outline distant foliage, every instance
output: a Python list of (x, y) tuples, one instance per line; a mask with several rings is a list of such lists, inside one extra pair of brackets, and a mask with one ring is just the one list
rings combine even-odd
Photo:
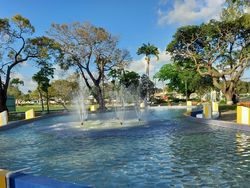
[(189, 68), (178, 65), (178, 63), (174, 63), (172, 64), (167, 64), (161, 67), (161, 68), (157, 74), (156, 72), (155, 78), (159, 80), (160, 81), (165, 81), (166, 85), (167, 85), (169, 90), (171, 91), (175, 91), (184, 95), (186, 95), (186, 91), (188, 98), (193, 93), (203, 94), (209, 91), (210, 91), (213, 86), (211, 77), (207, 76), (203, 77), (199, 75), (194, 68), (189, 67)]
[(145, 99), (148, 95), (149, 97), (149, 98), (154, 94), (155, 90), (155, 86), (154, 84), (149, 78), (146, 74), (144, 74), (141, 76), (139, 88), (140, 88), (140, 95), (142, 99)]
[(190, 64), (195, 67), (195, 70), (202, 76), (210, 76), (212, 79), (214, 87), (222, 91), (226, 98), (229, 104), (232, 102), (233, 97), (236, 93), (236, 86), (244, 72), (250, 65), (250, 14), (245, 14), (240, 17), (233, 20), (219, 21), (212, 20), (208, 23), (204, 23), (200, 25), (190, 26), (184, 26), (179, 28), (173, 37), (173, 40), (168, 45), (166, 50), (172, 55), (172, 59), (176, 62), (182, 62), (186, 59), (189, 59)]

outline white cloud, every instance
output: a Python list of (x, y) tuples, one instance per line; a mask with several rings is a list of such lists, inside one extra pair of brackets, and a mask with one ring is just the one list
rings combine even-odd
[(175, 0), (172, 9), (164, 11), (165, 6), (161, 6), (158, 11), (158, 24), (161, 25), (176, 23), (181, 24), (181, 25), (193, 23), (196, 21), (203, 21), (205, 22), (211, 19), (215, 19), (218, 18), (221, 12), (225, 0)]
[(19, 86), (21, 91), (25, 93), (27, 93), (29, 89), (30, 90), (35, 90), (37, 86), (37, 85), (32, 79), (32, 75), (24, 75), (20, 73), (12, 73), (11, 76), (11, 78), (18, 78), (24, 82), (24, 86)]
[[(169, 54), (166, 54), (166, 51), (162, 50), (158, 50), (160, 51), (159, 56), (159, 60), (157, 61), (156, 57), (153, 57), (150, 62), (150, 69), (149, 67), (150, 74), (151, 79), (160, 69), (164, 64), (170, 63), (170, 58), (171, 58)], [(128, 68), (128, 70), (137, 72), (138, 73), (141, 75), (146, 73), (146, 62), (145, 57), (140, 58), (142, 59), (132, 61)]]

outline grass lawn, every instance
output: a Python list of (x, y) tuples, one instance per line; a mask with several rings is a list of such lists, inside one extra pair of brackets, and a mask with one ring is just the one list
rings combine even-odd
[[(41, 105), (37, 105), (37, 104), (35, 105), (28, 105), (16, 106), (16, 112), (24, 112), (33, 108), (35, 111), (42, 111), (42, 109)], [(56, 110), (64, 110), (63, 106), (61, 105), (51, 105), (49, 106), (51, 111)], [(45, 112), (47, 108), (45, 104), (44, 108)], [(69, 107), (71, 110), (71, 107), (70, 106), (66, 106)]]
[[(36, 112), (36, 116), (40, 116), (41, 114), (42, 109), (41, 105), (37, 105), (38, 104), (34, 105), (28, 105), (16, 106), (16, 112), (10, 112), (9, 117), (9, 121), (14, 121), (21, 120), (25, 119), (25, 115), (24, 112), (29, 111), (27, 110), (34, 109)], [(63, 106), (61, 105), (50, 105), (50, 111), (60, 110), (64, 110)], [(73, 106), (67, 106), (68, 109), (73, 109)], [(46, 106), (46, 104), (44, 107), (45, 113), (47, 109)]]

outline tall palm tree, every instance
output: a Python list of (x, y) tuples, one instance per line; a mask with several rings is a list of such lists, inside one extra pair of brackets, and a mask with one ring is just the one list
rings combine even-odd
[(137, 54), (138, 55), (145, 54), (146, 58), (145, 56), (145, 60), (147, 61), (146, 73), (149, 78), (149, 67), (151, 56), (155, 56), (157, 59), (158, 61), (159, 59), (159, 55), (158, 57), (159, 53), (158, 48), (151, 44), (150, 43), (146, 44), (142, 43), (144, 44), (138, 49)]

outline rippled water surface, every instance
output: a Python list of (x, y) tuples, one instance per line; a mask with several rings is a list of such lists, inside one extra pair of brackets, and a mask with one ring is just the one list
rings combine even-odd
[[(144, 122), (138, 126), (134, 126), (110, 129), (86, 131), (82, 126), (73, 126), (76, 117), (67, 116), (63, 116), (40, 121), (14, 129), (3, 132), (0, 132), (0, 168), (4, 168), (13, 170), (27, 167), (31, 168), (28, 173), (50, 177), (65, 181), (92, 185), (96, 187), (169, 187), (173, 186), (182, 187), (198, 187), (202, 186), (211, 187), (249, 187), (250, 181), (250, 134), (228, 129), (224, 129), (212, 126), (187, 122), (181, 115), (183, 111), (179, 110), (169, 110), (165, 108), (153, 108), (144, 113)], [(113, 114), (109, 113), (98, 116), (99, 119), (109, 119)], [(96, 119), (96, 115), (92, 115), (91, 119)], [(134, 112), (132, 110), (129, 116), (133, 116)]]

